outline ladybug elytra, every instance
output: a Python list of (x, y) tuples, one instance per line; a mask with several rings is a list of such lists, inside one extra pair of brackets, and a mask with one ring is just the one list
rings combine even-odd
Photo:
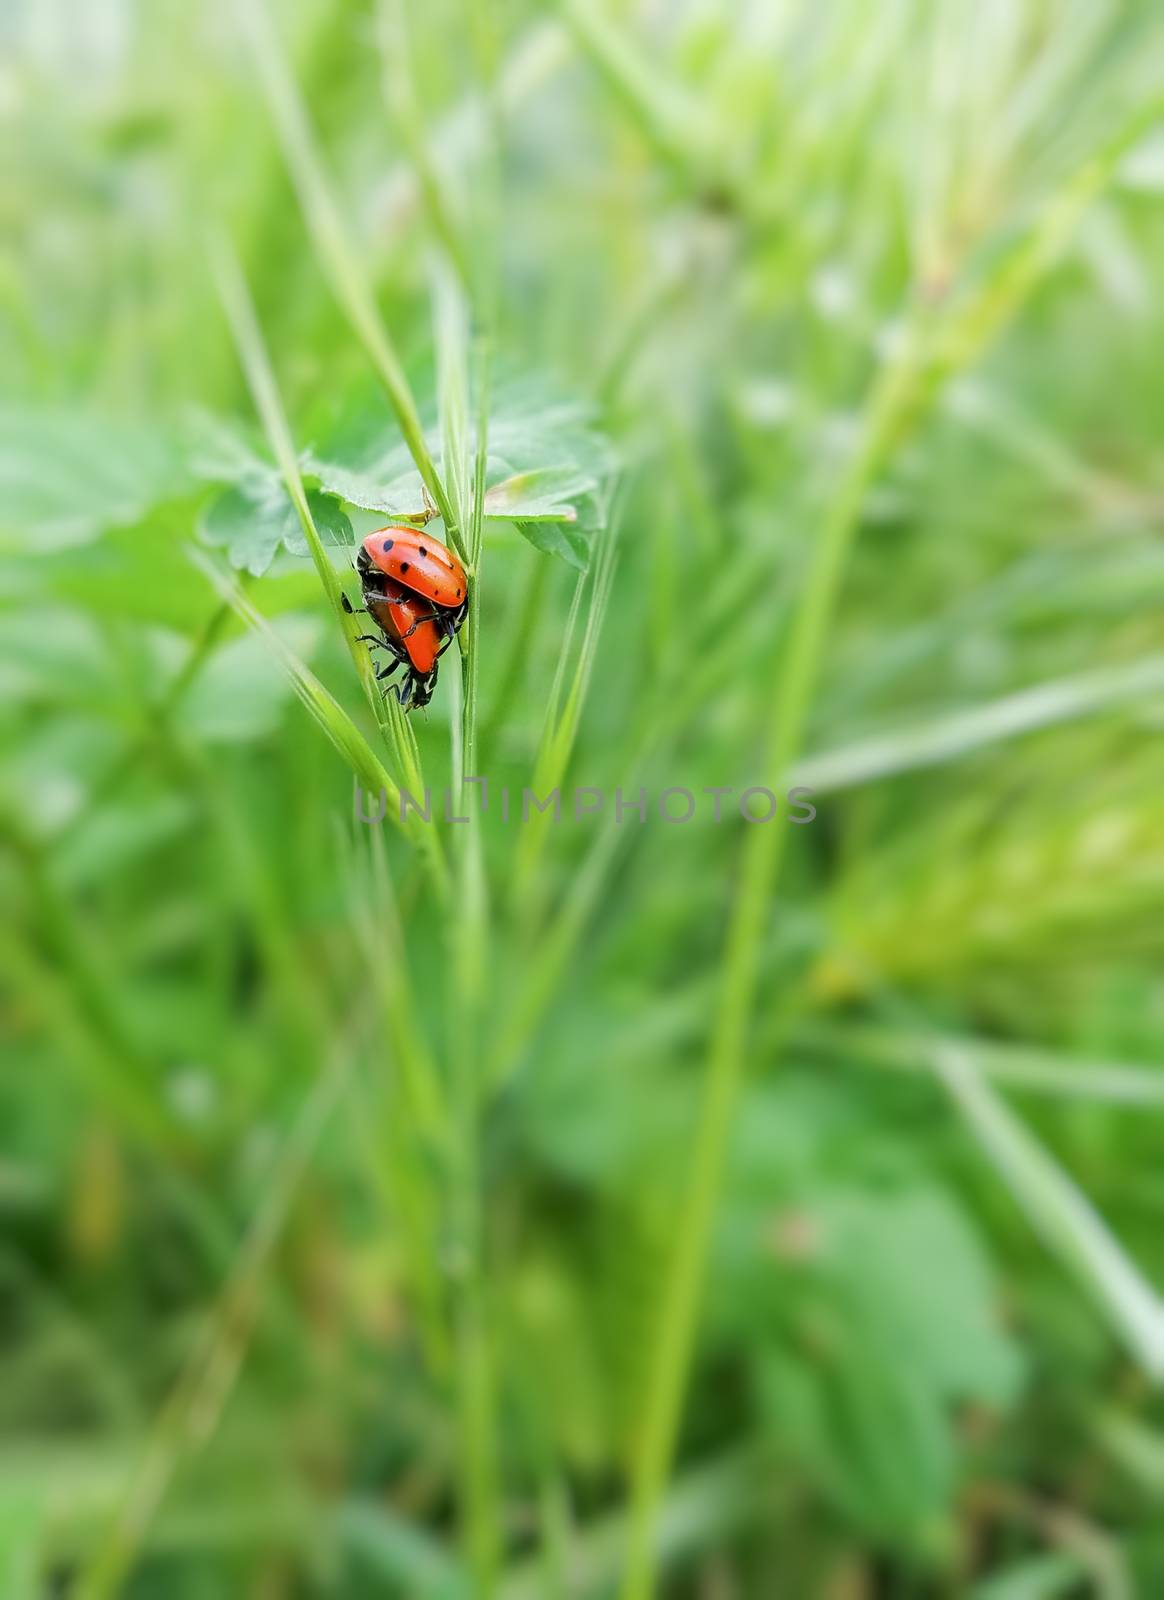
[(385, 681), (403, 667), (404, 679), (392, 686), (402, 707), (426, 706), (436, 685), (438, 660), (461, 627), (468, 608), (468, 587), (465, 571), (457, 556), (438, 540), (422, 530), (405, 526), (389, 526), (367, 535), (357, 556), (356, 568), (361, 580), (366, 611), (380, 632), (359, 636), (365, 641), (386, 650), (394, 659), (376, 677)]

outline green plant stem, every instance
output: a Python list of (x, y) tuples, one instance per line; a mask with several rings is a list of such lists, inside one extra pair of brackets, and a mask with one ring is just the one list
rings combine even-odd
[(670, 166), (700, 183), (727, 185), (727, 177), (715, 159), (713, 139), (703, 107), (668, 78), (597, 0), (559, 0), (559, 10), (572, 36), (628, 111), (657, 155)]
[[(318, 532), (305, 491), (291, 433), (251, 298), (236, 256), (225, 234), (212, 237), (210, 249), (216, 283), (250, 390), (295, 510), (322, 586), (336, 618), (364, 692), (386, 743), (392, 749), (403, 785), (414, 795), (423, 793), (424, 783), (415, 741), (398, 701), (381, 693), (370, 654), (359, 641), (360, 622), (345, 606), (341, 584)], [(345, 715), (333, 702), (332, 715)], [(434, 852), (426, 847), (425, 854), (431, 864)]]
[(377, 37), (380, 50), (385, 97), (392, 112), (394, 123), (407, 152), (432, 228), (466, 289), (471, 286), (471, 268), (460, 232), (454, 221), (453, 210), (446, 184), (432, 156), (421, 99), (415, 87), (416, 73), (406, 0), (381, 0), (377, 13)]
[(347, 764), (356, 782), (372, 797), (384, 796), (384, 820), (390, 820), (409, 838), (429, 872), (431, 882), (442, 906), (448, 898), (450, 885), (446, 862), (437, 831), (411, 812), (401, 816), (401, 792), (359, 728), (303, 662), (289, 649), (258, 611), (250, 604), (233, 578), (217, 568), (200, 550), (191, 550), (190, 559), (242, 620), (257, 634), (284, 670), (298, 698)]
[(354, 617), (344, 609), (342, 587), (321, 540), (307, 498), (290, 429), (250, 293), (233, 248), (224, 234), (211, 239), (210, 252), (216, 284), (251, 394), (294, 507), (324, 592), (338, 621), (364, 689), (375, 710), (383, 702), (375, 686), (374, 670), (367, 652), (361, 649), (357, 637), (360, 628)]
[(487, 1600), (495, 1591), (501, 1556), (497, 1461), (495, 1376), (486, 1286), (480, 1141), (483, 1089), (481, 1049), (488, 940), (488, 915), (480, 821), (482, 795), (463, 781), (476, 775), (478, 707), (479, 597), (489, 402), (488, 346), (483, 341), (477, 360), (477, 429), (470, 516), (470, 554), (474, 569), (473, 600), (465, 626), (468, 637), (462, 665), (463, 704), (459, 743), (461, 814), (467, 816), (460, 857), (460, 892), (453, 948), (459, 1000), (452, 1072), (457, 1123), (453, 1218), (458, 1250), (456, 1316), (458, 1406), (461, 1447), (461, 1494), (465, 1555), (479, 1600)]
[[(697, 1316), (715, 1209), (743, 1067), (747, 1031), (756, 985), (759, 953), (789, 833), (787, 828), (757, 826), (747, 831), (721, 970), (721, 980), (685, 1194), (675, 1230), (675, 1251), (667, 1277), (659, 1322), (659, 1341), (649, 1383), (641, 1437), (634, 1470), (628, 1559), (622, 1593), (624, 1600), (645, 1600), (655, 1590), (654, 1519), (670, 1466), (697, 1326)], [(765, 742), (767, 780), (774, 791), (798, 751), (844, 566), (865, 495), (912, 390), (916, 366), (906, 357), (887, 370), (869, 407), (863, 436), (834, 498), (817, 541), (780, 670)]]
[(504, 626), (500, 630), (506, 649), (502, 665), (493, 672), (496, 684), (480, 738), (482, 759), (487, 768), (492, 762), (499, 735), (507, 721), (529, 660), (539, 622), (543, 615), (545, 594), (552, 564), (539, 553), (528, 552), (529, 565), (520, 596), (511, 607)]
[[(1084, 164), (1040, 213), (1029, 232), (978, 287), (948, 308), (913, 316), (896, 358), (884, 370), (870, 398), (859, 442), (829, 506), (812, 557), (779, 672), (766, 739), (768, 786), (777, 790), (800, 745), (847, 556), (868, 489), (908, 427), (915, 424), (944, 381), (970, 364), (1056, 260), (1080, 216), (1110, 179), (1124, 153), (1159, 116), (1159, 102), (1138, 108), (1097, 154)], [(757, 980), (759, 952), (788, 837), (787, 828), (754, 827), (747, 834), (722, 962), (720, 990), (710, 1042), (686, 1190), (675, 1232), (676, 1243), (662, 1298), (657, 1356), (652, 1367), (633, 1473), (631, 1516), (622, 1600), (649, 1600), (655, 1589), (654, 1522), (674, 1451), (694, 1342), (714, 1216), (743, 1069), (744, 1051)]]
[[(591, 572), (579, 580), (564, 633), (558, 664), (549, 699), (544, 730), (534, 764), (531, 787), (538, 796), (553, 794), (564, 780), (572, 754), (615, 575), (621, 519), (620, 507), (614, 507)], [(513, 871), (513, 902), (527, 926), (532, 925), (541, 907), (542, 881), (539, 870), (548, 835), (551, 812), (532, 814), (521, 830)], [(567, 669), (575, 624), (581, 608), (581, 597), (588, 583), (589, 599), (582, 639), (566, 686)]]
[(418, 412), (402, 364), (380, 316), (375, 299), (333, 195), (302, 100), (262, 0), (243, 0), (239, 11), (280, 144), (319, 262), (343, 311), (383, 385), (414, 462), (441, 515), (452, 543), (458, 542), (460, 528), (453, 504), (428, 448)]

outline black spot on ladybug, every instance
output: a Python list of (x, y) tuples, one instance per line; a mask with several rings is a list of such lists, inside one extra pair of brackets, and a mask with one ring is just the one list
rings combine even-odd
[(428, 552), (422, 545), (419, 549), (419, 555), (423, 558), (427, 558)]
[(383, 542), (382, 549), (385, 554), (393, 548), (394, 543), (394, 539), (388, 539)]
[(406, 561), (402, 561), (400, 569), (402, 574), (408, 572), (410, 563)]

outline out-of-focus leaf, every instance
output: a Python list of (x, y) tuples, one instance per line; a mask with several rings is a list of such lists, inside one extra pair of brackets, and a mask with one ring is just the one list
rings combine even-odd
[(1098, 1438), (1114, 1462), (1118, 1464), (1132, 1481), (1157, 1504), (1164, 1503), (1164, 1434), (1135, 1417), (1112, 1410), (1098, 1418), (1096, 1431)]
[(1016, 1348), (1002, 1327), (989, 1265), (970, 1223), (950, 1195), (927, 1182), (903, 1176), (890, 1186), (834, 1174), (826, 1152), (833, 1139), (844, 1144), (844, 1113), (828, 1096), (756, 1095), (737, 1152), (737, 1179), (721, 1235), (721, 1324), (754, 1345), (757, 1391), (776, 1438), (832, 1501), (874, 1534), (919, 1549), (932, 1543), (956, 1486), (956, 1407), (969, 1402), (1001, 1410), (1014, 1398), (1021, 1371)]
[(42, 604), (38, 608), (0, 613), (0, 695), (6, 705), (25, 700), (47, 702), (89, 700), (105, 704), (115, 694), (115, 680), (99, 630), (91, 616), (76, 608)]
[(163, 428), (76, 411), (4, 408), (0, 410), (0, 542), (18, 549), (45, 554), (87, 543), (107, 529), (137, 523), (157, 501), (179, 497), (191, 488), (176, 443)]
[(1080, 1581), (1084, 1574), (1079, 1557), (1064, 1551), (1048, 1551), (1026, 1558), (974, 1586), (970, 1592), (970, 1600), (1057, 1600), (1078, 1594)]
[(184, 444), (188, 467), (197, 478), (208, 483), (224, 485), (264, 479), (277, 473), (274, 465), (264, 454), (261, 435), (256, 426), (246, 426), (236, 419), (221, 417), (199, 409), (187, 418), (184, 436)]
[(424, 1595), (434, 1600), (467, 1600), (469, 1584), (456, 1559), (419, 1527), (394, 1514), (382, 1505), (352, 1500), (341, 1508), (337, 1516), (337, 1532), (341, 1542), (365, 1571), (402, 1588), (401, 1592)]
[(971, 1400), (1001, 1408), (1013, 1394), (1018, 1371), (1015, 1351), (999, 1324), (986, 1265), (968, 1224), (949, 1198), (937, 1191), (919, 1189), (887, 1194), (834, 1191), (773, 1222), (772, 1249), (795, 1257), (804, 1240), (802, 1261), (770, 1268), (789, 1296), (785, 1335), (759, 1361), (760, 1394), (775, 1429), (798, 1450), (823, 1489), (856, 1519), (882, 1535), (923, 1543), (944, 1511), (955, 1484), (954, 1404)]
[(96, 811), (83, 828), (76, 830), (60, 854), (61, 882), (72, 890), (87, 888), (96, 883), (116, 878), (134, 863), (174, 837), (191, 820), (192, 808), (188, 801), (174, 796), (147, 801), (138, 801), (132, 806), (116, 806)]
[[(202, 740), (242, 744), (266, 734), (277, 724), (293, 692), (278, 663), (255, 636), (248, 633), (217, 649), (183, 701), (180, 713), (183, 723)], [(272, 627), (300, 658), (308, 658), (320, 634), (316, 622), (302, 617), (280, 618)]]
[(11, 1484), (0, 1489), (0, 1591), (7, 1600), (36, 1600), (40, 1590), (40, 1544), (45, 1515), (43, 1492), (30, 1485)]

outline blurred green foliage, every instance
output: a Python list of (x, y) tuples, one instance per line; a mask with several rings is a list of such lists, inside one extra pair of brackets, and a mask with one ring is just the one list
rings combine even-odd
[[(677, 1597), (1129, 1597), (1164, 1587), (1164, 1303), (1164, 937), (1161, 266), (1164, 256), (1164, 16), (1145, 0), (832, 3), (300, 0), (270, 8), (135, 0), (15, 0), (0, 20), (0, 750), (0, 1029), (0, 1592), (5, 1598), (595, 1597), (617, 1593), (634, 1519), (659, 1554), (658, 1593)], [(312, 561), (313, 529), (352, 598), (352, 545), (387, 516), (423, 516), (426, 448), (468, 549), (482, 536), (472, 618), (426, 717), (372, 711)], [(817, 817), (788, 833), (756, 946), (758, 985), (724, 1170), (697, 1160), (709, 1037), (741, 964), (725, 934), (752, 851), (737, 795), (771, 777), (764, 737), (831, 528), (853, 538), (803, 684), (810, 710), (781, 781), (812, 786)], [(716, 1215), (674, 1467), (656, 1501), (643, 1462), (664, 1437), (676, 1251), (702, 1170)], [(232, 240), (294, 439), (290, 471), (255, 400), (257, 355), (234, 343), (207, 251)], [(371, 829), (352, 821), (352, 787), (382, 766), (393, 783), (433, 789), (435, 824)], [(720, 821), (662, 822), (661, 791), (731, 786)], [(489, 776), (489, 811), (468, 827), (439, 820), (466, 769)], [(564, 815), (521, 819), (521, 790), (560, 786)], [(574, 817), (574, 787), (604, 791), (600, 813)], [(614, 790), (650, 809), (614, 818)]]

